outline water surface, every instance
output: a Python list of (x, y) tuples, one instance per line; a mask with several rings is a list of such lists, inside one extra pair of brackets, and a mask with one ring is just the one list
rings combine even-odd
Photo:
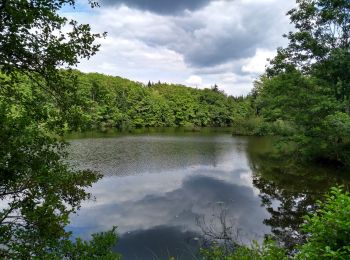
[[(188, 132), (179, 130), (158, 132), (149, 131), (132, 134), (88, 134), (79, 139), (70, 140), (70, 162), (79, 168), (96, 170), (103, 174), (104, 178), (93, 186), (90, 190), (96, 200), (84, 203), (78, 214), (73, 216), (70, 228), (76, 236), (88, 238), (91, 233), (108, 230), (113, 226), (117, 226), (120, 239), (115, 249), (122, 254), (124, 259), (169, 259), (171, 255), (179, 259), (196, 259), (195, 252), (203, 241), (201, 236), (208, 226), (213, 226), (214, 230), (220, 230), (220, 223), (217, 216), (225, 210), (227, 222), (239, 233), (240, 242), (246, 243), (252, 239), (261, 240), (265, 234), (278, 232), (286, 240), (290, 239), (292, 229), (300, 223), (294, 219), (301, 217), (314, 200), (314, 196), (306, 196), (315, 192), (307, 192), (294, 182), (301, 174), (286, 173), (282, 176), (278, 169), (254, 157), (266, 148), (266, 139), (240, 137), (232, 137), (230, 133), (217, 131)], [(318, 174), (318, 181), (306, 179), (304, 184), (310, 191), (315, 191), (309, 182), (315, 183), (320, 191), (343, 178), (328, 173)], [(198, 218), (204, 220), (198, 225)]]

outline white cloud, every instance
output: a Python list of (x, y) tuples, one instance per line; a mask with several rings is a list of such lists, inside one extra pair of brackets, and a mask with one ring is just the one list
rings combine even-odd
[[(141, 82), (156, 81), (168, 82), (202, 87), (216, 84), (227, 93), (233, 95), (248, 94), (252, 86), (252, 82), (258, 74), (263, 72), (266, 58), (271, 56), (273, 50), (285, 43), (281, 35), (289, 30), (289, 22), (285, 14), (293, 5), (293, 1), (265, 0), (237, 0), (233, 1), (215, 0), (202, 8), (173, 15), (163, 15), (131, 8), (125, 5), (113, 7), (94, 9), (88, 13), (84, 10), (76, 13), (65, 13), (81, 22), (90, 23), (94, 31), (99, 32), (108, 31), (108, 37), (101, 41), (101, 51), (89, 61), (82, 61), (78, 68), (87, 72), (95, 71), (124, 77)], [(200, 81), (191, 79), (190, 75), (200, 77)]]
[(276, 51), (273, 51), (261, 49), (257, 49), (256, 53), (254, 57), (250, 58), (246, 64), (242, 66), (242, 71), (245, 72), (255, 74), (260, 74), (264, 73), (265, 69), (265, 66), (268, 65), (268, 59), (272, 58), (276, 55)]
[(199, 76), (195, 75), (191, 75), (185, 82), (191, 86), (197, 86), (202, 84), (202, 78)]

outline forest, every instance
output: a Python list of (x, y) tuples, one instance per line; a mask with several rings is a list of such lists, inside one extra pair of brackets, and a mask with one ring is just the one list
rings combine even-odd
[[(119, 259), (120, 255), (112, 250), (117, 241), (117, 229), (111, 227), (110, 231), (94, 234), (91, 240), (72, 239), (72, 233), (66, 230), (70, 214), (77, 212), (82, 202), (92, 196), (85, 189), (102, 178), (101, 174), (88, 170), (74, 170), (65, 161), (66, 155), (64, 136), (67, 132), (97, 129), (116, 128), (121, 131), (137, 128), (158, 127), (188, 127), (194, 130), (203, 127), (232, 127), (233, 135), (273, 136), (280, 160), (292, 160), (298, 163), (311, 163), (337, 168), (350, 169), (350, 3), (346, 0), (297, 0), (297, 6), (287, 13), (296, 29), (285, 36), (289, 43), (287, 47), (278, 49), (276, 57), (270, 61), (264, 74), (255, 81), (254, 87), (249, 95), (238, 97), (228, 96), (216, 85), (206, 89), (199, 89), (162, 82), (144, 84), (119, 77), (93, 73), (84, 73), (74, 69), (79, 60), (93, 56), (101, 48), (95, 41), (107, 35), (92, 33), (90, 26), (73, 21), (61, 16), (59, 10), (64, 6), (77, 4), (74, 0), (28, 0), (0, 2), (0, 142), (0, 198), (4, 203), (0, 211), (0, 257), (7, 259)], [(350, 252), (349, 194), (346, 187), (332, 188), (323, 201), (318, 202), (317, 209), (306, 216), (302, 231), (309, 235), (309, 240), (289, 251), (272, 239), (267, 239), (263, 244), (250, 247), (239, 245), (234, 251), (228, 252), (219, 245), (201, 249), (202, 259), (319, 259), (348, 259)], [(90, 2), (93, 8), (99, 7), (97, 3)], [(72, 32), (65, 34), (68, 27)]]
[(85, 74), (74, 70), (74, 74), (79, 82), (77, 88), (77, 95), (82, 106), (80, 111), (85, 121), (79, 126), (83, 130), (105, 127), (115, 127), (121, 130), (125, 130), (133, 128), (152, 127), (219, 127), (232, 126), (236, 119), (245, 118), (250, 114), (252, 109), (246, 98), (228, 96), (219, 90), (217, 86), (214, 86), (210, 89), (196, 89), (184, 86), (164, 83), (149, 83), (146, 85), (118, 77), (108, 76), (95, 73)]

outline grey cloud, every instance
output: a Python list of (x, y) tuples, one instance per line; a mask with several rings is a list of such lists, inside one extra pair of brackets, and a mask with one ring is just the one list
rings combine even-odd
[[(101, 67), (100, 71), (120, 75), (141, 81), (146, 82), (150, 79), (155, 81), (159, 79), (183, 84), (190, 75), (195, 74), (203, 78), (203, 86), (214, 83), (221, 84), (221, 79), (228, 73), (233, 73), (239, 77), (246, 77), (240, 87), (236, 86), (239, 82), (230, 83), (241, 90), (231, 90), (227, 93), (235, 94), (244, 89), (245, 95), (251, 87), (250, 78), (258, 76), (249, 71), (242, 71), (242, 69), (256, 53), (257, 49), (272, 51), (287, 43), (281, 35), (293, 29), (284, 13), (294, 7), (294, 0), (281, 1), (277, 0), (260, 1), (246, 0), (182, 0), (178, 1), (162, 0), (115, 0), (103, 0), (108, 8), (101, 8), (94, 24), (96, 31), (108, 31), (107, 44), (102, 43), (101, 52), (98, 62), (89, 64), (108, 64), (108, 66)], [(111, 69), (110, 64), (115, 64), (115, 68)], [(125, 5), (129, 7), (124, 9), (120, 6)], [(88, 70), (95, 71), (96, 66)], [(186, 9), (190, 11), (182, 11)], [(90, 15), (87, 19), (91, 19)]]
[(194, 68), (206, 68), (254, 56), (257, 48), (261, 48), (274, 49), (280, 46), (283, 40), (282, 35), (285, 31), (281, 29), (288, 27), (288, 20), (284, 14), (289, 8), (289, 4), (285, 4), (273, 5), (265, 3), (255, 4), (244, 4), (234, 1), (212, 1), (210, 5), (198, 11), (185, 15), (170, 17), (165, 20), (159, 21), (164, 24), (160, 27), (157, 23), (154, 27), (142, 28), (141, 33), (136, 33), (133, 36), (150, 46), (156, 46), (165, 47), (183, 55), (185, 63)]
[(187, 10), (191, 10), (189, 11), (195, 10), (204, 6), (210, 2), (210, 0), (102, 0), (102, 5), (117, 5), (124, 4), (130, 7), (135, 8), (142, 10), (145, 10), (160, 14), (175, 14)]
[(237, 6), (237, 13), (241, 14), (240, 22), (227, 16), (228, 21), (223, 24), (211, 25), (203, 29), (203, 32), (194, 35), (195, 40), (193, 45), (186, 49), (184, 53), (185, 61), (192, 66), (197, 68), (210, 67), (254, 56), (257, 48), (267, 48), (274, 49), (279, 46), (281, 41), (276, 41), (276, 33), (278, 39), (282, 39), (281, 34), (283, 33), (280, 29), (280, 23), (286, 21), (284, 14), (281, 10), (281, 6), (272, 6), (264, 4), (258, 4), (249, 6)]
[(199, 42), (185, 53), (185, 61), (189, 64), (195, 67), (208, 67), (213, 66), (227, 62), (231, 60), (246, 58), (254, 55), (257, 45), (259, 38), (253, 35), (237, 35), (233, 34), (227, 37), (222, 37), (218, 36), (217, 38), (213, 37), (213, 38), (207, 40), (203, 39), (205, 42)]

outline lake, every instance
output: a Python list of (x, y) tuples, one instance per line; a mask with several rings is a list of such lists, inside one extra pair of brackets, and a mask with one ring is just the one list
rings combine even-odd
[(265, 159), (271, 147), (271, 140), (267, 138), (247, 137), (232, 137), (229, 129), (203, 129), (199, 131), (188, 131), (184, 129), (152, 129), (126, 133), (118, 133), (114, 132), (77, 134), (69, 137), (69, 162), (77, 168), (96, 170), (105, 176), (89, 190), (96, 199), (84, 203), (77, 215), (72, 215), (69, 227), (73, 234), (88, 239), (91, 233), (109, 230), (113, 226), (118, 226), (119, 241), (115, 249), (122, 254), (124, 259), (169, 259), (172, 255), (178, 259), (195, 259), (198, 248), (208, 242), (208, 236), (219, 236), (224, 225), (231, 235), (243, 244), (255, 239), (261, 241), (265, 234), (274, 234), (288, 246), (294, 243), (297, 229), (305, 212), (312, 209), (315, 201), (334, 183), (349, 183), (344, 173), (314, 167), (300, 168), (280, 167), (278, 160)]

